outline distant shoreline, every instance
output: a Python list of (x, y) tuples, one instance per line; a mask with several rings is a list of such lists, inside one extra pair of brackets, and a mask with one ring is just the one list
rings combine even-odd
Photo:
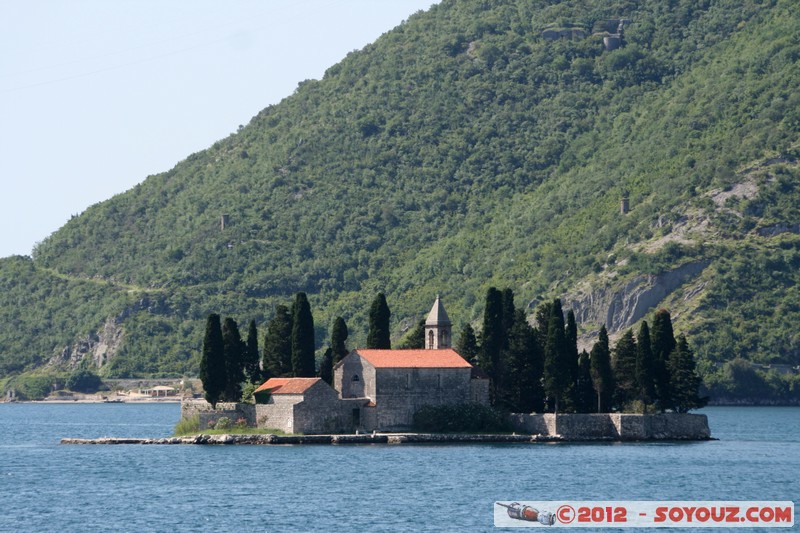
[(130, 404), (160, 404), (164, 403), (179, 404), (183, 401), (181, 397), (132, 397), (122, 396), (96, 397), (88, 396), (81, 398), (64, 398), (37, 400), (22, 400), (0, 401), (0, 404), (4, 403), (9, 404)]

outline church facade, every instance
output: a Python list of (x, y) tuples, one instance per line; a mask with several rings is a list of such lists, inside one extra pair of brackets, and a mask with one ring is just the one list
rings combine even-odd
[(256, 418), (258, 426), (279, 429), (291, 433), (347, 433), (357, 431), (398, 431), (411, 429), (415, 412), (424, 406), (438, 406), (454, 404), (477, 403), (489, 405), (489, 381), (451, 347), (452, 325), (438, 295), (425, 323), (425, 348), (394, 350), (355, 349), (334, 366), (333, 389), (318, 378), (273, 378), (262, 384), (256, 392)]

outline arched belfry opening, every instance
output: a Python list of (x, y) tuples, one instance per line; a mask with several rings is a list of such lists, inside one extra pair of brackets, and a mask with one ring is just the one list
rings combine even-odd
[(426, 349), (442, 349), (451, 347), (451, 333), (452, 325), (438, 294), (425, 323)]

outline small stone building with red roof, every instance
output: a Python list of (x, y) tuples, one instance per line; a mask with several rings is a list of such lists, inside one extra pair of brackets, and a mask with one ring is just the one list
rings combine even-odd
[(426, 349), (377, 350), (373, 349), (355, 349), (334, 366), (333, 388), (319, 378), (272, 378), (255, 390), (257, 426), (280, 429), (290, 433), (332, 433), (357, 431), (382, 431), (409, 430), (412, 425), (414, 415), (421, 407), (471, 403), (489, 404), (489, 383), (486, 377), (450, 347), (451, 337), (451, 323), (438, 295), (425, 324)]
[(270, 378), (253, 393), (256, 400), (256, 423), (260, 427), (279, 429), (287, 433), (300, 433), (304, 434), (345, 432), (356, 427), (354, 416), (367, 401), (363, 399), (341, 400), (338, 393), (320, 378)]

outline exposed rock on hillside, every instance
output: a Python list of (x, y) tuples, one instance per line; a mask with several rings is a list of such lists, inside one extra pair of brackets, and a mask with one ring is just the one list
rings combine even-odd
[(573, 309), (577, 322), (585, 324), (605, 324), (611, 333), (619, 331), (630, 326), (642, 318), (676, 289), (695, 278), (710, 264), (708, 260), (689, 262), (669, 272), (658, 275), (643, 275), (635, 277), (621, 286), (617, 285), (598, 288), (585, 295), (569, 295), (565, 297), (565, 308)]
[(111, 317), (107, 319), (101, 328), (95, 334), (90, 334), (71, 345), (64, 347), (62, 351), (51, 358), (46, 366), (71, 369), (77, 368), (86, 356), (90, 359), (95, 367), (100, 368), (115, 356), (123, 341), (124, 333), (121, 323), (115, 318)]

